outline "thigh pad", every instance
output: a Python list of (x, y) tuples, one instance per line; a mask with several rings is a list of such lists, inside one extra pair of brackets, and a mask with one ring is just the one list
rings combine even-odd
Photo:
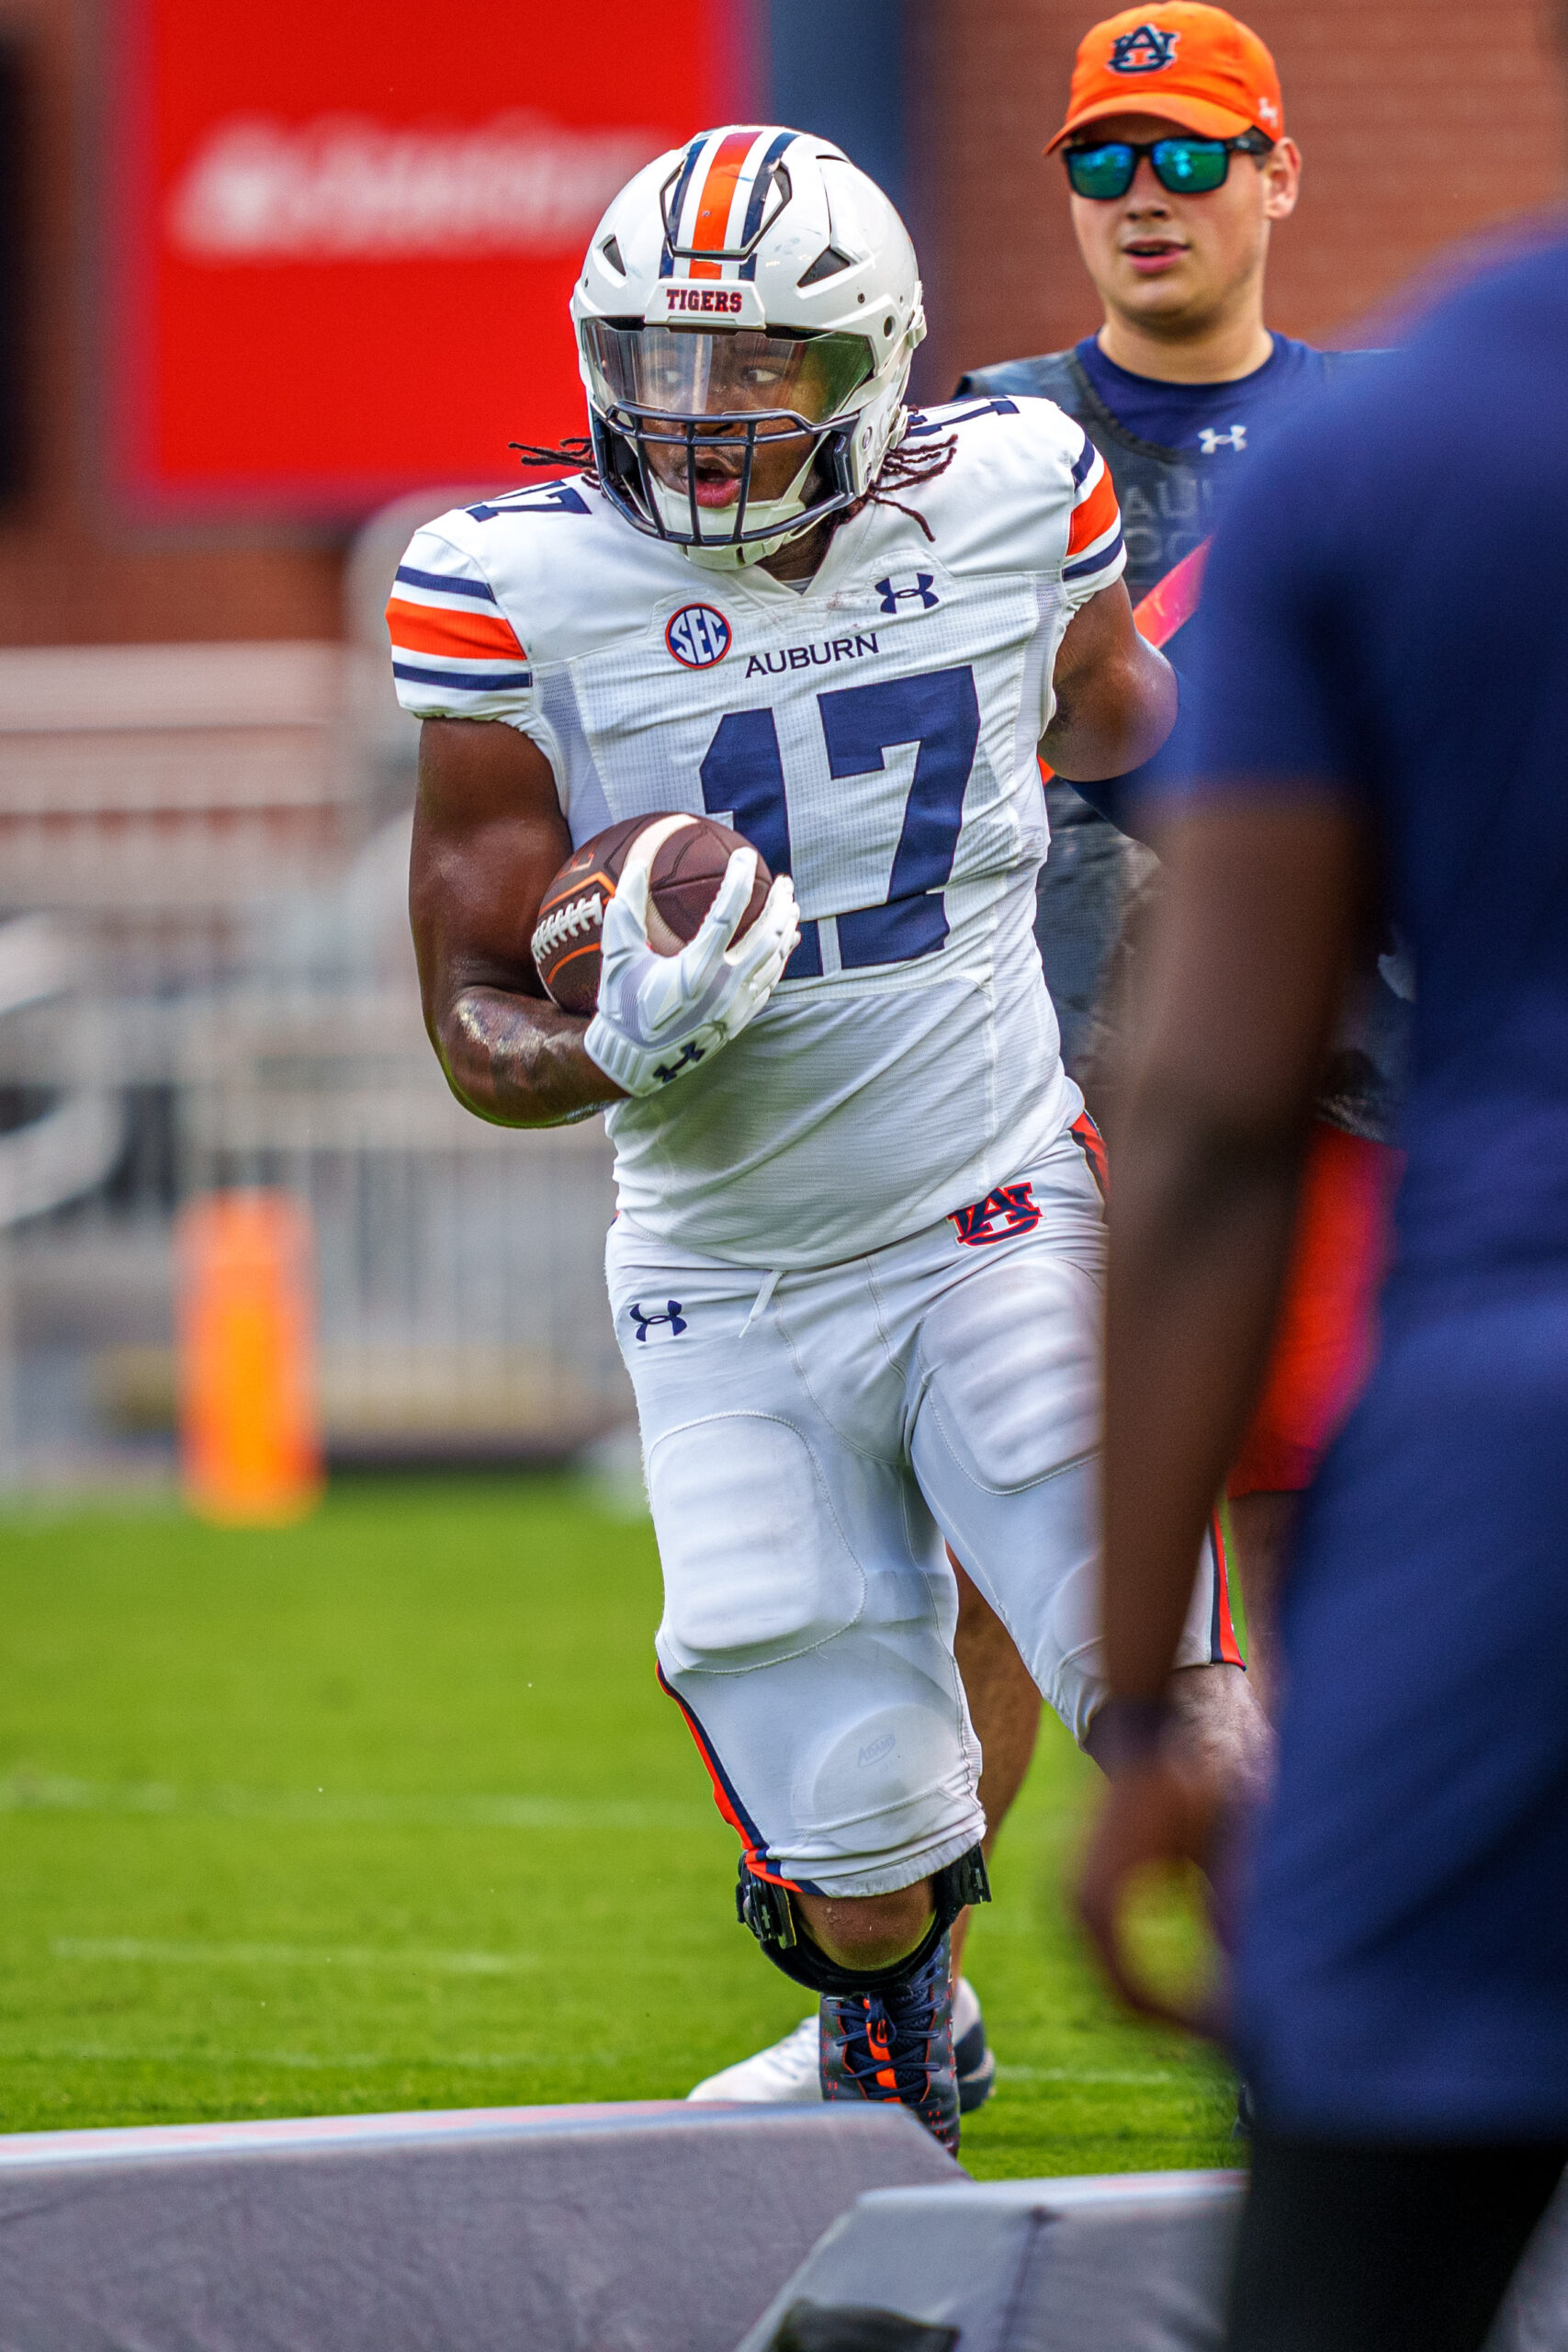
[(969, 1279), (947, 1291), (924, 1317), (920, 1337), (923, 1391), (919, 1410), (934, 1412), (956, 1460), (976, 1485), (994, 1493), (1010, 1493), (1034, 1484), (1096, 1448), (1099, 1437), (1099, 1292), (1091, 1277), (1071, 1261), (1021, 1252), (982, 1263)]
[(806, 1434), (785, 1419), (753, 1410), (715, 1414), (667, 1430), (654, 1441), (648, 1453), (649, 1487), (666, 1589), (660, 1647), (682, 1670), (733, 1673), (767, 1666), (818, 1646), (854, 1623), (865, 1602), (866, 1578), (840, 1525), (821, 1465)]

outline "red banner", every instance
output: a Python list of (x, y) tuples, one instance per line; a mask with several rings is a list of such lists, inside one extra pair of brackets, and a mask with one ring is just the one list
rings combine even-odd
[(566, 305), (577, 264), (606, 200), (644, 162), (708, 124), (748, 113), (739, 0), (671, 0), (625, 18), (529, 0), (461, 0), (437, 10), (417, 0), (271, 0), (265, 8), (240, 11), (206, 0), (119, 0), (124, 37), (114, 81), (117, 130), (109, 232), (114, 275), (110, 392), (119, 486), (142, 510), (350, 514), (427, 482), (504, 481), (515, 467), (506, 443), (583, 431), (585, 416)]

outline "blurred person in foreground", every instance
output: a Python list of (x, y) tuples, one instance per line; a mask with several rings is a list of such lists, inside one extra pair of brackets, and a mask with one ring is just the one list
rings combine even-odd
[(1382, 1295), (1382, 1354), (1303, 1510), (1280, 1620), (1286, 1672), (1277, 1778), (1242, 1869), (1231, 2037), (1258, 2103), (1254, 2165), (1234, 2292), (1232, 2352), (1453, 2352), (1477, 2346), (1568, 2155), (1568, 447), (1556, 428), (1568, 356), (1568, 240), (1559, 231), (1446, 299), (1399, 357), (1332, 393), (1258, 466), (1222, 521), (1204, 590), (1196, 777), (1181, 793), (1112, 1199), (1106, 1460), (1107, 1733), (1121, 1766), (1082, 1870), (1081, 1909), (1116, 1979), (1140, 2007), (1161, 2006), (1129, 1979), (1117, 1922), (1131, 1878), (1150, 1863), (1214, 1860), (1222, 1800), (1168, 1744), (1164, 1690), (1198, 1536), (1255, 1396), (1285, 1269), (1318, 1082), (1345, 975), (1370, 928), (1391, 914), (1419, 971), (1393, 1265)]

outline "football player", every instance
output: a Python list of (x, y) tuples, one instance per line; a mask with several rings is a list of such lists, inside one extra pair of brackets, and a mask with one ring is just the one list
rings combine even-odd
[[(822, 2094), (907, 2103), (949, 2146), (957, 2142), (948, 1929), (985, 1893), (978, 1752), (954, 1657), (953, 1546), (1062, 1719), (1092, 1753), (1103, 1683), (1098, 1617), (1096, 1498), (1103, 1235), (1100, 1141), (1066, 1072), (1032, 928), (1046, 828), (1035, 750), (1065, 776), (1119, 776), (1154, 753), (1175, 714), (1172, 673), (1133, 627), (1115, 489), (1083, 429), (1046, 401), (986, 397), (920, 414), (903, 397), (923, 318), (914, 251), (886, 196), (828, 142), (784, 128), (724, 127), (656, 161), (622, 191), (595, 232), (570, 303), (589, 401), (592, 464), (576, 476), (447, 514), (415, 536), (388, 608), (399, 695), (424, 720), (411, 897), (429, 1029), (454, 1091), (482, 1117), (535, 1126), (608, 1111), (620, 1208), (606, 1248), (610, 1301), (637, 1397), (666, 1594), (656, 1654), (742, 1843), (738, 1910), (771, 1961), (818, 1996)], [(540, 898), (573, 846), (615, 820), (668, 810), (707, 811), (747, 836), (776, 876), (759, 921), (738, 938), (757, 862), (739, 850), (697, 937), (671, 958), (648, 944), (648, 865), (634, 849), (604, 920), (599, 1006), (587, 1022), (546, 1000), (528, 950)], [(1224, 1567), (1207, 1536), (1173, 1676), (1173, 1700), (1209, 1757), (1241, 1769), (1258, 1736), (1244, 1678), (1218, 1657)]]

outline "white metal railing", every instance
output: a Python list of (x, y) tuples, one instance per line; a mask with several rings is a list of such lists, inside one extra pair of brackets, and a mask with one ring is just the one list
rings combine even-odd
[[(599, 1123), (532, 1136), (492, 1128), (465, 1114), (449, 1095), (423, 1030), (406, 918), (408, 819), (376, 820), (407, 797), (413, 735), (387, 702), (374, 649), (352, 645), (0, 650), (0, 907), (17, 910), (0, 938), (0, 1476), (74, 1479), (145, 1464), (166, 1472), (174, 1383), (172, 1220), (181, 1200), (219, 1184), (280, 1183), (309, 1203), (317, 1237), (323, 1396), (330, 1446), (342, 1457), (470, 1459), (565, 1451), (626, 1419), (631, 1407), (603, 1294), (602, 1249), (612, 1209), (609, 1151)], [(353, 595), (368, 616), (377, 570), (395, 563), (400, 518), (356, 561)]]

